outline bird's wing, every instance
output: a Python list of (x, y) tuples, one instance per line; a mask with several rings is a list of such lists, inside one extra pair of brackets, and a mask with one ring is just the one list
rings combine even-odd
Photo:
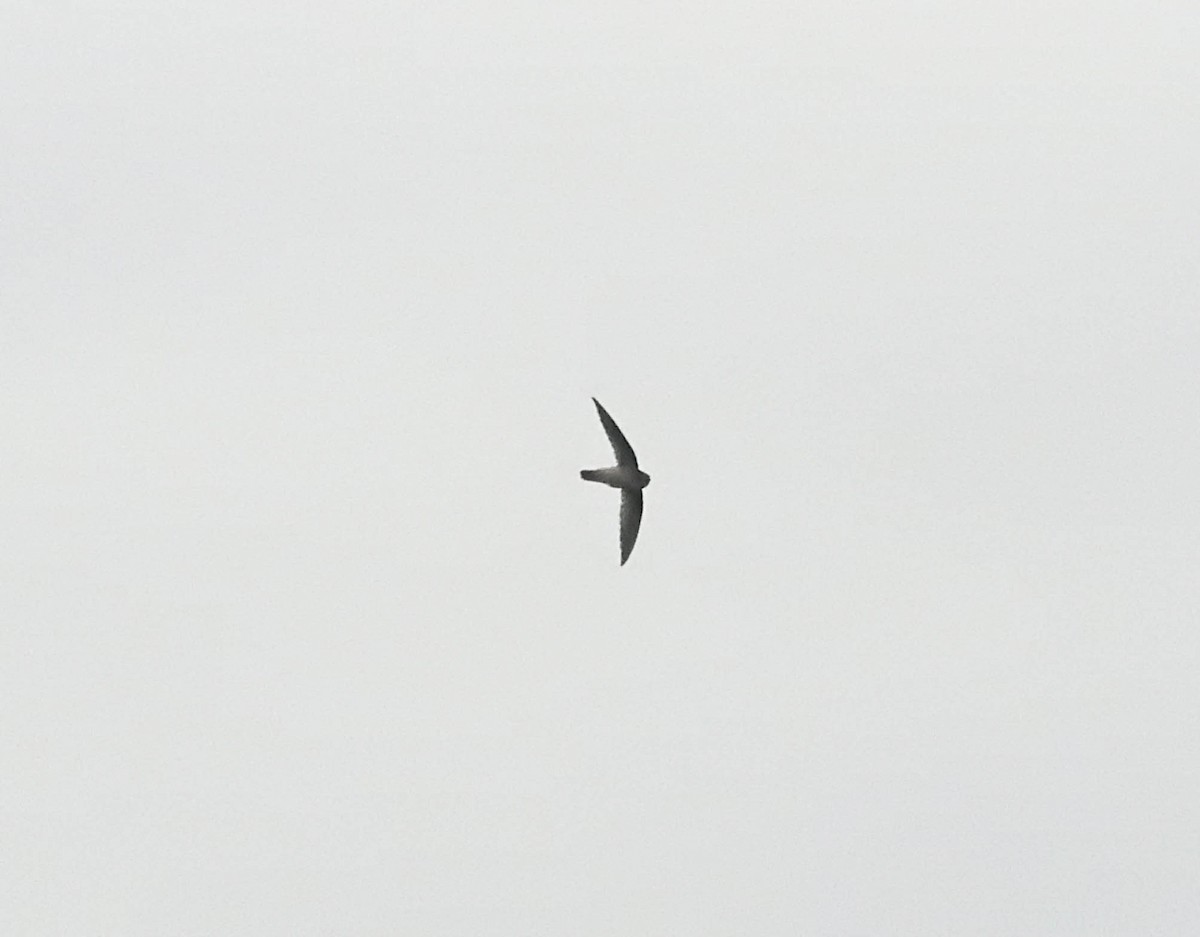
[(637, 459), (631, 446), (613, 419), (599, 402), (593, 396), (593, 400), (606, 433), (612, 447), (619, 466), (628, 466), (637, 467)]
[(643, 511), (643, 495), (640, 489), (621, 489), (620, 528), (621, 565), (625, 564), (631, 553), (638, 535)]

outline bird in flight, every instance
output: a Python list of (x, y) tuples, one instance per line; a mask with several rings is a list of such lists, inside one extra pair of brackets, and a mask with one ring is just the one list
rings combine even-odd
[(593, 401), (617, 461), (614, 467), (580, 471), (584, 480), (603, 483), (621, 490), (620, 533), (621, 566), (628, 560), (637, 538), (643, 511), (643, 499), (642, 490), (650, 483), (650, 477), (639, 469), (635, 453), (616, 423), (600, 403), (593, 397)]

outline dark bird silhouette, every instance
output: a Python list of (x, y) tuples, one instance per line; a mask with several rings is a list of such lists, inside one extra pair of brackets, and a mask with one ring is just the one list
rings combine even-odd
[(639, 469), (636, 455), (623, 433), (602, 405), (593, 397), (593, 401), (618, 463), (612, 467), (581, 471), (581, 477), (585, 480), (603, 483), (621, 490), (620, 534), (621, 566), (628, 560), (638, 536), (643, 510), (643, 490), (650, 483), (650, 476)]

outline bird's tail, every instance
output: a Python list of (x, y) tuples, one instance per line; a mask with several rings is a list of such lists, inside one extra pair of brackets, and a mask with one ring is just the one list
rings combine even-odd
[(601, 472), (598, 470), (581, 470), (580, 474), (582, 479), (590, 481), (601, 481), (603, 480)]

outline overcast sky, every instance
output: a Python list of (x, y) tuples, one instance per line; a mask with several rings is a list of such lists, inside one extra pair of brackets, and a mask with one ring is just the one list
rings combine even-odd
[[(463, 935), (1142, 935), (1200, 933), (1200, 16), (1193, 3), (547, 3), (22, 2), (0, 11), (0, 737), (0, 930), (9, 935)], [(619, 568), (616, 493), (577, 476), (612, 460), (591, 395), (620, 422), (651, 478), (638, 548)]]

